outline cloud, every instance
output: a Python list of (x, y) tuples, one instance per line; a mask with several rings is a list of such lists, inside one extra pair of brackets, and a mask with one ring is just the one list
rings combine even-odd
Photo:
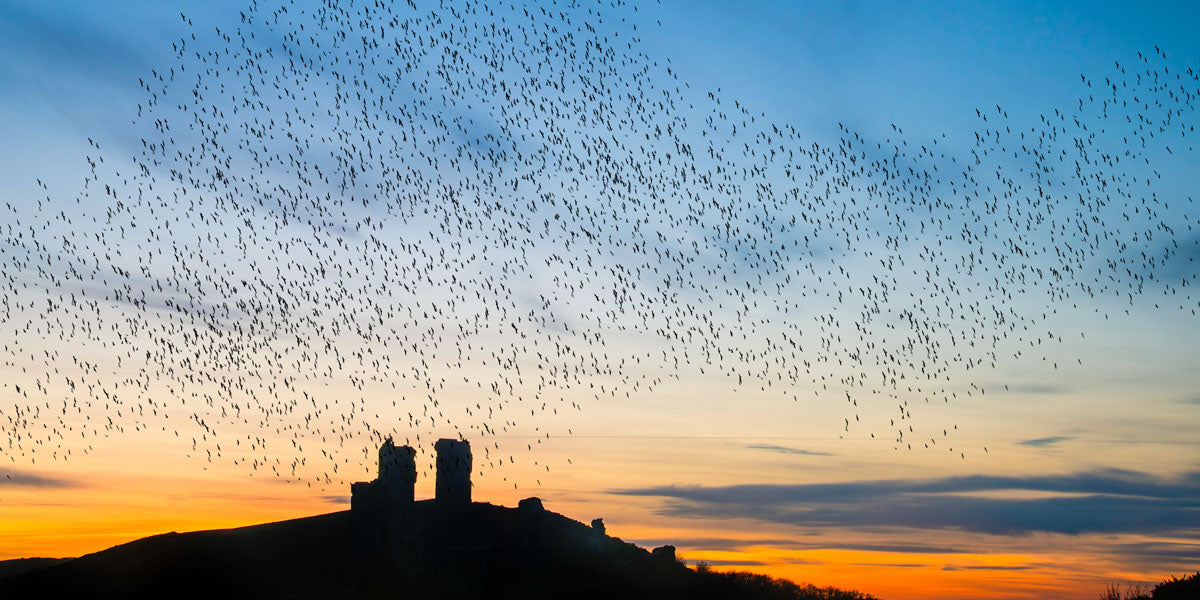
[(824, 564), (824, 561), (803, 558), (795, 557), (786, 557), (773, 561), (772, 564), (810, 565)]
[(1200, 543), (1195, 543), (1171, 541), (1146, 541), (1142, 542), (1131, 542), (1109, 545), (1106, 550), (1120, 556), (1137, 556), (1145, 560), (1160, 564), (1164, 561), (1169, 560), (1193, 562), (1200, 561)]
[(46, 488), (64, 488), (77, 487), (80, 485), (78, 482), (60, 478), (20, 472), (0, 472), (0, 486), (16, 486)]
[(1037, 438), (1018, 442), (1017, 444), (1034, 447), (1042, 447), (1054, 445), (1064, 441), (1075, 439), (1068, 436), (1048, 436), (1050, 437)]
[(812, 456), (834, 456), (833, 453), (818, 451), (813, 451), (768, 444), (750, 444), (745, 447), (749, 449), (762, 450), (786, 454)]
[(686, 559), (685, 562), (693, 565), (702, 563), (712, 566), (762, 566), (788, 564), (789, 565), (815, 565), (824, 564), (824, 561), (806, 559), (795, 557), (787, 557), (769, 561), (730, 559)]
[(978, 554), (979, 550), (941, 546), (930, 546), (915, 544), (838, 544), (821, 546), (818, 549), (826, 549), (849, 550), (894, 553), (940, 554)]
[(692, 564), (698, 564), (703, 563), (712, 566), (763, 566), (776, 563), (770, 563), (762, 561), (752, 560), (741, 560), (733, 559), (729, 560), (711, 559), (699, 559), (686, 561)]
[(903, 543), (899, 542), (867, 543), (842, 543), (812, 542), (798, 539), (764, 538), (741, 539), (714, 537), (695, 538), (637, 538), (628, 540), (644, 547), (654, 547), (668, 544), (693, 550), (720, 551), (743, 551), (750, 548), (763, 547), (802, 550), (844, 550), (891, 553), (937, 554), (980, 554), (981, 550), (969, 548)]
[[(251, 503), (261, 505), (280, 505), (301, 503), (305, 504), (309, 502), (310, 498), (303, 496), (217, 492), (209, 492), (203, 493), (194, 492), (184, 495), (168, 494), (167, 498), (173, 502), (185, 499), (206, 498), (228, 501), (233, 501), (237, 503)], [(325, 504), (341, 505), (349, 505), (351, 501), (350, 496), (339, 494), (327, 494), (314, 497)], [(270, 483), (287, 484), (288, 480), (272, 481)]]
[(644, 547), (655, 547), (665, 545), (673, 545), (677, 547), (698, 550), (738, 551), (755, 547), (769, 547), (782, 548), (798, 546), (798, 541), (787, 539), (744, 539), (709, 537), (698, 538), (635, 538), (627, 540)]
[(851, 563), (851, 566), (885, 567), (894, 568), (920, 568), (927, 567), (930, 565), (915, 563)]
[(949, 564), (944, 566), (942, 570), (949, 571), (972, 570), (1010, 571), (1028, 570), (1035, 567), (1032, 565), (965, 565), (962, 566)]
[(1200, 262), (1200, 236), (1187, 234), (1164, 240), (1155, 251), (1154, 256), (1166, 257), (1165, 261), (1161, 263), (1157, 270), (1141, 268), (1141, 273), (1151, 276), (1161, 284), (1172, 285), (1179, 285), (1181, 281), (1193, 278), (1197, 272), (1196, 262)]
[(1039, 395), (1053, 395), (1062, 394), (1071, 390), (1068, 387), (1055, 384), (1043, 384), (1033, 383), (1031, 384), (1005, 384), (1005, 391), (1013, 393)]
[[(1112, 469), (1071, 474), (1018, 477), (982, 475), (928, 479), (865, 481), (792, 485), (760, 484), (721, 486), (662, 486), (614, 491), (623, 495), (666, 498), (657, 510), (660, 514), (679, 517), (744, 518), (790, 525), (868, 529), (895, 528), (940, 529), (1013, 536), (1044, 532), (1065, 534), (1179, 531), (1200, 526), (1200, 472), (1170, 480), (1131, 471)], [(1043, 492), (1062, 495), (1013, 499), (990, 497), (986, 493), (1007, 491)]]

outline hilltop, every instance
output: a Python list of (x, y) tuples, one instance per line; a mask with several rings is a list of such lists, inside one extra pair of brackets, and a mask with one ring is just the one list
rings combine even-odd
[(347, 511), (242, 528), (157, 535), (0, 580), (0, 598), (264, 598), (710, 598), (866, 600), (868, 595), (806, 586), (746, 573), (730, 574), (690, 569), (677, 560), (670, 546), (649, 551), (605, 534), (599, 521), (591, 527), (545, 509), (532, 498), (516, 509), (477, 502), (449, 509), (433, 500), (413, 502), (402, 514), (387, 545), (356, 538), (355, 516)]
[(13, 566), (27, 571), (0, 580), (0, 596), (7, 600), (25, 598), (211, 598), (252, 597), (257, 599), (346, 598), (358, 599), (539, 598), (732, 598), (786, 600), (868, 600), (858, 593), (801, 586), (763, 576), (718, 573), (705, 569), (691, 570), (676, 558), (674, 546), (665, 546), (649, 551), (607, 535), (600, 518), (588, 526), (545, 509), (539, 498), (526, 498), (515, 509), (471, 500), (471, 445), (464, 440), (440, 439), (434, 445), (436, 453), (435, 499), (415, 501), (415, 448), (395, 445), (390, 437), (379, 448), (378, 478), (351, 485), (351, 510), (243, 528), (153, 536), (40, 569), (29, 563)]

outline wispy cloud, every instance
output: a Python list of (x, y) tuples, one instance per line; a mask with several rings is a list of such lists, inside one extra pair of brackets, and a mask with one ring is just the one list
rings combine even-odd
[[(1042, 532), (1067, 534), (1177, 531), (1200, 527), (1200, 472), (1175, 479), (1165, 479), (1131, 471), (1111, 469), (1073, 474), (1014, 477), (987, 475), (906, 480), (874, 480), (826, 484), (702, 486), (664, 486), (614, 491), (624, 495), (659, 497), (668, 499), (657, 509), (660, 514), (679, 517), (744, 518), (795, 525), (868, 529), (893, 528), (944, 529), (1013, 536)], [(1063, 496), (1020, 498), (988, 497), (987, 492), (1019, 491), (1067, 494)]]
[(1008, 392), (1012, 393), (1038, 395), (1056, 395), (1068, 392), (1071, 389), (1063, 385), (1053, 384), (1029, 383), (1027, 384), (1005, 384), (1004, 389)]
[(883, 542), (879, 543), (864, 543), (816, 542), (800, 539), (770, 538), (757, 538), (745, 539), (714, 537), (702, 537), (700, 538), (636, 538), (628, 540), (645, 547), (652, 547), (669, 544), (682, 548), (711, 551), (742, 551), (752, 548), (767, 547), (794, 550), (845, 550), (890, 553), (938, 554), (981, 554), (981, 549), (949, 546)]
[(833, 453), (800, 449), (769, 444), (750, 444), (745, 446), (747, 449), (761, 450), (785, 454), (811, 456), (834, 456)]
[(633, 538), (628, 540), (644, 547), (655, 547), (669, 544), (677, 547), (697, 550), (738, 551), (750, 548), (761, 547), (786, 548), (795, 546), (799, 543), (795, 540), (778, 538), (772, 539), (744, 539), (713, 537), (693, 538), (679, 538)]
[(1155, 563), (1161, 564), (1164, 560), (1171, 560), (1193, 562), (1200, 561), (1200, 542), (1196, 543), (1171, 541), (1146, 541), (1142, 542), (1130, 542), (1115, 544), (1108, 547), (1108, 551), (1121, 556), (1138, 556), (1144, 559), (1151, 559)]
[(744, 560), (738, 559), (685, 559), (685, 562), (692, 564), (704, 563), (711, 566), (755, 566), (778, 565), (784, 564), (793, 565), (815, 565), (824, 564), (824, 561), (793, 557), (786, 557), (775, 560), (765, 561), (748, 559)]
[(942, 570), (949, 571), (974, 570), (997, 571), (1016, 571), (1032, 569), (1035, 565), (948, 565), (943, 566)]
[(703, 563), (712, 566), (763, 566), (775, 563), (770, 563), (756, 560), (718, 559), (697, 559), (685, 561), (694, 564)]
[(1042, 447), (1051, 446), (1074, 438), (1067, 436), (1050, 436), (1046, 437), (1026, 440), (1018, 442), (1017, 444), (1034, 447)]
[(940, 554), (977, 554), (980, 550), (945, 546), (931, 546), (915, 544), (837, 544), (814, 547), (814, 549), (825, 549), (848, 550), (893, 553)]
[(16, 471), (10, 471), (8, 472), (0, 472), (0, 486), (17, 486), (47, 488), (63, 488), (78, 487), (80, 484), (76, 481), (61, 478)]

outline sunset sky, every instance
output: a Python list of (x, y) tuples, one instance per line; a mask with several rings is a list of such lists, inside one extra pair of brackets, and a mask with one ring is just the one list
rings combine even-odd
[[(923, 424), (950, 430), (955, 450), (905, 451), (863, 429), (844, 427), (844, 397), (825, 398), (816, 387), (794, 401), (709, 376), (666, 381), (650, 392), (595, 401), (580, 393), (581, 410), (537, 414), (495, 437), (514, 447), (534, 448), (506, 470), (485, 470), (475, 475), (474, 499), (511, 506), (525, 496), (541, 496), (547, 508), (584, 522), (602, 516), (610, 534), (646, 547), (671, 543), (686, 560), (863, 591), (884, 598), (1095, 598), (1108, 581), (1151, 582), (1200, 568), (1200, 331), (1196, 297), (1171, 296), (1150, 284), (1141, 296), (1072, 299), (1057, 306), (1044, 325), (1063, 337), (1043, 351), (1007, 358), (976, 377), (988, 393), (922, 406)], [(840, 125), (882, 139), (897, 125), (911, 138), (932, 139), (946, 133), (950, 149), (966, 153), (979, 109), (999, 105), (1027, 125), (1057, 108), (1070, 109), (1081, 95), (1080, 73), (1098, 80), (1114, 68), (1161, 47), (1173, 72), (1200, 66), (1200, 5), (1030, 2), (933, 3), (664, 1), (642, 5), (622, 28), (638, 25), (645, 54), (664, 59), (693, 90), (714, 90), (799, 131), (809, 140), (836, 147)], [(371, 441), (363, 436), (336, 481), (313, 485), (192, 452), (191, 434), (168, 429), (104, 434), (83, 443), (70, 457), (17, 454), (0, 438), (0, 558), (76, 556), (156, 533), (239, 526), (349, 509), (349, 481), (369, 479), (374, 468)], [(88, 173), (89, 137), (117, 155), (138, 145), (128, 130), (143, 96), (137, 80), (171, 63), (170, 44), (186, 32), (178, 12), (205, 23), (235, 23), (239, 2), (201, 2), (0, 0), (0, 202), (16, 207), (0, 219), (32, 211), (49, 193), (71, 211)], [(1165, 167), (1159, 195), (1170, 198), (1181, 259), (1165, 267), (1176, 282), (1196, 280), (1200, 214), (1190, 198), (1200, 194), (1195, 178), (1169, 176), (1197, 168), (1194, 152)], [(368, 400), (424, 453), (417, 498), (433, 496), (428, 456), (435, 438), (456, 435), (453, 429), (408, 432), (385, 392), (374, 388)], [(18, 380), (24, 368), (40, 368), (43, 347), (20, 347), (27, 364), (5, 354), (0, 379)], [(20, 403), (12, 386), (0, 386), (0, 431), (11, 433)], [(443, 391), (447, 404), (472, 402), (473, 387), (451, 383)], [(864, 422), (884, 422), (896, 409), (892, 404), (860, 407)], [(323, 390), (331, 398), (351, 391), (331, 385)]]

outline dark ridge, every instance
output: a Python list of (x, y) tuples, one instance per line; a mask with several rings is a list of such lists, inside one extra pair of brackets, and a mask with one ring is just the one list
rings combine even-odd
[(348, 511), (235, 529), (159, 534), (33, 571), (0, 579), (0, 597), (6, 600), (58, 598), (389, 598), (699, 598), (862, 600), (870, 597), (857, 593), (803, 586), (763, 576), (689, 569), (675, 557), (674, 547), (664, 546), (651, 552), (603, 533), (602, 523), (589, 526), (542, 508), (540, 502), (530, 498), (515, 509), (483, 503), (449, 506), (431, 500), (415, 502), (401, 511), (367, 519)]
[(0, 579), (11, 576), (17, 575), (55, 565), (71, 560), (71, 558), (54, 558), (35, 557), (0, 561)]

